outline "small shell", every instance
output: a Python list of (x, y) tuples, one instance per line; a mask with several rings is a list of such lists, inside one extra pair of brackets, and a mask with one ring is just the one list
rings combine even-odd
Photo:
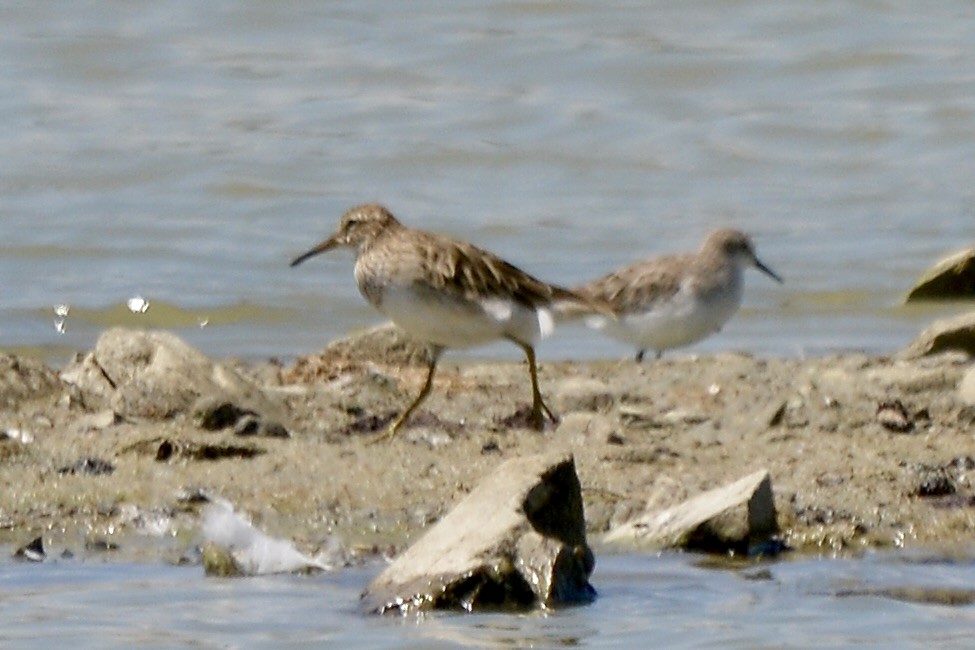
[(915, 425), (911, 417), (906, 408), (900, 400), (887, 400), (880, 403), (877, 408), (876, 417), (878, 422), (885, 428), (891, 431), (901, 433), (909, 432), (913, 430)]

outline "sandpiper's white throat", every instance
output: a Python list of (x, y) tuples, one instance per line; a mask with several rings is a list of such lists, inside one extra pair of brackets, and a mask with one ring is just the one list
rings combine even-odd
[(752, 242), (746, 234), (736, 230), (721, 229), (710, 232), (698, 252), (650, 259), (622, 268), (590, 283), (575, 288), (576, 292), (593, 300), (607, 302), (617, 314), (617, 320), (594, 315), (587, 318), (587, 324), (622, 342), (634, 345), (638, 351), (635, 359), (641, 361), (646, 350), (653, 350), (658, 358), (663, 351), (696, 342), (718, 331), (739, 309), (742, 298), (745, 267), (755, 267), (780, 283), (782, 279), (756, 257)]
[(552, 331), (555, 317), (591, 314), (601, 312), (612, 316), (612, 310), (600, 301), (582, 297), (569, 290), (540, 281), (494, 255), (468, 243), (404, 226), (384, 207), (372, 203), (351, 208), (342, 218), (336, 233), (292, 261), (293, 267), (310, 257), (337, 247), (353, 248), (356, 252), (354, 275), (361, 293), (370, 303), (405, 331), (429, 345), (431, 361), (425, 383), (418, 397), (390, 426), (387, 435), (393, 435), (430, 392), (437, 362), (444, 349), (477, 345), (505, 338), (520, 347), (526, 355), (532, 384), (532, 406), (528, 422), (537, 429), (543, 428), (545, 414), (554, 421), (555, 417), (543, 402), (538, 386), (534, 342)]

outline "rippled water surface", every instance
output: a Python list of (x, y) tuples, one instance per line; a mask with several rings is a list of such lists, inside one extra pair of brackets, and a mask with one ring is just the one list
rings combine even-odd
[[(288, 260), (331, 231), (344, 209), (366, 200), (382, 200), (407, 223), (475, 241), (545, 279), (571, 284), (648, 255), (694, 248), (712, 226), (733, 225), (753, 233), (761, 257), (788, 280), (784, 287), (751, 272), (742, 313), (698, 350), (739, 349), (790, 356), (850, 349), (892, 352), (933, 318), (968, 306), (905, 308), (899, 302), (915, 276), (943, 254), (971, 243), (975, 168), (975, 6), (960, 0), (920, 7), (912, 2), (486, 2), (252, 2), (165, 0), (147, 5), (111, 1), (61, 4), (41, 0), (6, 7), (0, 28), (0, 345), (63, 359), (70, 350), (88, 349), (106, 324), (170, 326), (214, 356), (287, 357), (319, 349), (336, 336), (379, 320), (353, 287), (350, 254), (340, 252), (293, 270)], [(628, 349), (568, 327), (542, 346), (542, 359), (628, 356)], [(517, 358), (520, 351), (500, 344), (474, 354)], [(129, 313), (125, 303), (135, 296), (149, 301), (146, 312)], [(55, 315), (55, 304), (69, 307), (66, 318)]]
[(601, 596), (590, 606), (527, 614), (433, 614), (417, 617), (366, 617), (356, 612), (358, 594), (376, 572), (376, 567), (312, 576), (275, 576), (247, 579), (205, 579), (200, 567), (88, 563), (62, 560), (39, 565), (0, 563), (0, 645), (6, 648), (49, 647), (69, 638), (74, 648), (139, 647), (405, 647), (410, 648), (507, 647), (669, 647), (774, 648), (845, 647), (969, 647), (975, 618), (974, 565), (964, 562), (880, 556), (859, 560), (803, 560), (754, 565), (735, 570), (702, 568), (693, 555), (607, 556), (600, 559), (593, 580)]

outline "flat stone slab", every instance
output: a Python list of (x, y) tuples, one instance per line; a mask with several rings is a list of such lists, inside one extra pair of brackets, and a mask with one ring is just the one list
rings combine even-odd
[(607, 545), (632, 549), (681, 548), (711, 552), (747, 554), (750, 549), (769, 540), (778, 530), (770, 475), (767, 470), (760, 470), (730, 484), (700, 494), (676, 506), (643, 514), (609, 531), (602, 540)]
[(936, 321), (929, 326), (897, 356), (912, 359), (952, 351), (964, 352), (970, 356), (975, 356), (975, 311)]
[(906, 302), (911, 302), (921, 300), (937, 300), (971, 298), (975, 298), (975, 247), (955, 253), (938, 262), (924, 273), (907, 295)]
[(592, 601), (596, 592), (588, 582), (595, 560), (586, 541), (581, 490), (572, 455), (529, 455), (505, 462), (487, 477), (461, 502), (375, 579), (361, 597), (362, 608), (371, 613), (410, 613), (431, 609), (449, 609), (469, 612), (486, 609), (526, 609)]

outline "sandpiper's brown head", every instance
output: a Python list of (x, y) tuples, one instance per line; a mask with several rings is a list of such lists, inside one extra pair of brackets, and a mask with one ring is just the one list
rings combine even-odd
[(702, 253), (710, 252), (720, 254), (731, 260), (737, 260), (741, 263), (753, 266), (781, 284), (783, 279), (757, 258), (752, 240), (746, 233), (731, 229), (719, 229), (710, 233), (702, 246)]
[(343, 247), (356, 249), (357, 253), (361, 253), (370, 246), (383, 234), (402, 226), (389, 210), (378, 204), (363, 204), (348, 210), (342, 217), (335, 233), (311, 249), (295, 258), (291, 262), (292, 267), (296, 266), (309, 258), (336, 248)]

